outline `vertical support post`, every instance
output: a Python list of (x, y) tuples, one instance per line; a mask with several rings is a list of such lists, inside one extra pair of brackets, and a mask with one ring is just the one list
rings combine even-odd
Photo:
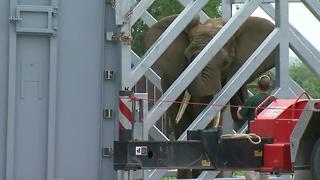
[(275, 5), (276, 15), (275, 13), (276, 21), (276, 27), (279, 28), (280, 38), (281, 38), (280, 43), (278, 46), (277, 54), (276, 69), (276, 89), (274, 93), (277, 96), (283, 98), (289, 98), (292, 96), (289, 92), (289, 39), (288, 35), (289, 30), (288, 7), (288, 0), (276, 0)]
[(232, 16), (232, 4), (231, 0), (223, 0), (222, 3), (222, 17), (224, 21), (228, 21)]
[[(124, 42), (122, 38), (119, 39), (121, 44), (120, 43), (121, 61), (121, 73), (120, 77), (121, 81), (121, 90), (128, 90), (129, 84), (129, 79), (132, 77), (128, 77), (128, 72), (131, 72), (131, 41), (130, 43), (131, 37), (131, 27), (130, 22), (131, 10), (133, 3), (133, 1), (131, 1), (115, 0), (115, 7), (116, 23), (120, 28), (120, 34), (125, 37), (128, 41)], [(124, 172), (118, 172), (118, 179), (130, 179), (130, 172), (127, 173), (123, 171)], [(117, 117), (120, 117), (120, 113), (119, 116)]]
[[(54, 175), (55, 167), (55, 157), (56, 151), (55, 153), (56, 137), (56, 100), (57, 96), (56, 91), (57, 93), (57, 70), (58, 66), (57, 62), (58, 60), (58, 40), (56, 36), (51, 36), (50, 39), (50, 59), (49, 63), (50, 63), (49, 85), (49, 104), (48, 109), (49, 107), (48, 116), (48, 139), (47, 166), (47, 180), (53, 180), (55, 179)], [(58, 6), (58, 0), (52, 0), (51, 2), (51, 6), (55, 9), (57, 10)], [(54, 28), (56, 29), (57, 24), (57, 20), (56, 15), (58, 14), (53, 14), (53, 20), (52, 18)]]
[[(15, 25), (16, 24), (13, 23), (9, 24), (9, 51), (8, 84), (8, 95), (7, 124), (7, 128), (6, 151), (6, 172), (5, 179), (8, 180), (13, 180), (14, 178), (14, 161), (15, 133), (16, 106), (16, 77), (17, 63), (16, 50), (17, 38), (15, 29)], [(10, 16), (15, 16), (16, 11), (15, 10), (16, 4), (17, 6), (17, 1), (15, 0), (10, 0), (9, 10), (10, 14)]]
[(121, 0), (115, 0), (115, 4), (116, 24), (121, 27), (120, 28), (120, 32), (121, 36), (126, 37), (127, 41), (126, 42), (122, 41), (124, 39), (120, 38), (121, 44), (121, 89), (124, 90), (128, 90), (130, 77), (128, 77), (128, 72), (131, 72), (131, 30), (130, 19), (133, 2), (134, 1), (129, 1), (129, 2)]

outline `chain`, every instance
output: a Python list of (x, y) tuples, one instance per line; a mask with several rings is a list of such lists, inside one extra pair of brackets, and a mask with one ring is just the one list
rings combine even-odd
[(121, 41), (122, 42), (126, 45), (132, 45), (133, 40), (131, 36), (128, 36), (124, 33), (126, 32), (120, 32), (115, 34), (114, 34), (112, 38), (115, 40)]
[(115, 2), (115, 0), (110, 0), (108, 1), (111, 5), (112, 9), (116, 10), (115, 9), (115, 5), (116, 7)]
[(126, 20), (128, 23), (132, 15), (133, 11), (133, 7), (132, 6), (128, 12), (127, 12), (126, 16)]

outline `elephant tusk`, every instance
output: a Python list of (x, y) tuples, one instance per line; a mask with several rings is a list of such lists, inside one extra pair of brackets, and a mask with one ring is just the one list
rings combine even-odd
[(216, 115), (213, 121), (213, 128), (218, 128), (220, 123), (221, 117), (221, 111), (219, 111)]
[(176, 119), (176, 123), (178, 123), (181, 119), (188, 105), (188, 101), (189, 102), (191, 97), (190, 93), (188, 93), (187, 89), (184, 94), (184, 96), (181, 104), (180, 105), (179, 110), (178, 112), (175, 121)]

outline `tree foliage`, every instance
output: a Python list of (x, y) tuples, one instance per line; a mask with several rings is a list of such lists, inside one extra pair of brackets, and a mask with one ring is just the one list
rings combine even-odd
[(320, 80), (313, 72), (308, 69), (306, 65), (301, 62), (300, 62), (293, 64), (290, 69), (290, 76), (306, 91), (314, 98), (320, 98)]
[[(179, 14), (184, 8), (177, 0), (156, 0), (148, 10), (148, 11), (152, 16), (158, 20), (162, 19), (164, 17), (175, 14)], [(133, 25), (132, 30), (133, 44), (132, 49), (140, 56), (141, 56), (145, 53), (143, 49), (141, 47), (141, 42), (143, 38), (145, 33), (148, 29), (148, 28), (140, 19), (138, 22)], [(220, 15), (220, 6), (221, 0), (209, 0), (209, 1), (203, 10), (210, 17), (219, 17)]]

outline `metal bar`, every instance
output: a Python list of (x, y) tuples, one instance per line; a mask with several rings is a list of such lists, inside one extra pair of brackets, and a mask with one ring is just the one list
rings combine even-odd
[(205, 171), (201, 173), (197, 179), (198, 180), (208, 180), (213, 178), (211, 177), (216, 177), (217, 176), (219, 172), (217, 171)]
[[(158, 73), (154, 72), (150, 67), (149, 70), (145, 73), (145, 77), (147, 77), (153, 84), (154, 85), (160, 90), (161, 90), (161, 77), (156, 74)], [(140, 61), (141, 63), (140, 57), (133, 51), (131, 51), (132, 57), (132, 61), (133, 65), (135, 65), (139, 63)]]
[(17, 8), (17, 10), (19, 10), (23, 12), (25, 11), (30, 12), (52, 12), (52, 8), (50, 6), (46, 6), (30, 5), (18, 5)]
[[(208, 16), (201, 10), (199, 13), (200, 17), (200, 21), (203, 22), (207, 20), (208, 18), (209, 20), (209, 16)], [(178, 1), (181, 5), (186, 6), (191, 2), (194, 0), (178, 0)]]
[[(15, 147), (15, 135), (16, 107), (16, 83), (17, 63), (17, 59), (16, 55), (17, 47), (17, 38), (15, 30), (15, 25), (16, 24), (13, 23), (9, 24), (9, 50), (8, 85), (8, 92), (7, 127), (6, 150), (6, 172), (5, 179), (8, 180), (12, 180), (14, 179), (14, 175)], [(11, 16), (15, 16), (16, 10), (17, 1), (15, 0), (10, 0), (9, 9), (10, 7), (10, 11)]]
[[(232, 0), (232, 3), (235, 4), (243, 3), (247, 0)], [(265, 4), (271, 3), (275, 3), (276, 0), (263, 0), (262, 3), (267, 3)], [(300, 2), (303, 0), (288, 0), (288, 2)]]
[(198, 12), (208, 1), (209, 0), (203, 0), (201, 1), (196, 1), (189, 4), (178, 16), (152, 46), (146, 53), (143, 57), (142, 59), (143, 59), (141, 63), (136, 66), (131, 74), (131, 77), (130, 82), (127, 86), (132, 87), (143, 75), (161, 55), (166, 49), (183, 30), (192, 19)]
[[(191, 124), (187, 130), (191, 130), (202, 129), (206, 127), (207, 125), (222, 107), (220, 106), (213, 106), (216, 104), (226, 104), (230, 99), (238, 90), (245, 82), (249, 77), (259, 66), (263, 61), (274, 49), (279, 43), (279, 30), (277, 27), (263, 42), (249, 58), (241, 67), (237, 72), (228, 82), (215, 97), (210, 103), (211, 105), (207, 106)], [(186, 140), (187, 134), (186, 130), (179, 138), (178, 140)]]
[(320, 6), (319, 1), (311, 0), (301, 0), (305, 6), (309, 9), (312, 14), (320, 21)]
[(241, 8), (226, 24), (208, 44), (201, 52), (192, 62), (180, 76), (161, 97), (158, 101), (149, 112), (148, 116), (147, 116), (145, 121), (146, 125), (146, 128), (150, 128), (161, 116), (170, 106), (173, 103), (168, 102), (176, 99), (182, 92), (200, 72), (214, 56), (232, 36), (242, 24), (259, 5), (262, 0), (256, 0), (254, 1), (250, 1)]
[(292, 97), (290, 93), (288, 93), (289, 91), (289, 39), (288, 35), (289, 27), (289, 21), (288, 4), (288, 0), (276, 0), (275, 7), (275, 11), (276, 27), (279, 27), (280, 39), (280, 43), (278, 47), (277, 55), (276, 68), (276, 79), (275, 86), (280, 88), (279, 89), (275, 95), (282, 98), (290, 98)]
[(298, 84), (290, 77), (291, 78), (289, 78), (291, 82), (289, 84), (289, 88), (296, 96), (297, 98), (300, 94), (301, 95), (302, 92), (304, 92), (303, 88)]
[(320, 53), (309, 41), (305, 39), (301, 33), (295, 29), (291, 28), (289, 34), (291, 38), (290, 42), (290, 46), (291, 48), (300, 59), (307, 65), (309, 69), (313, 72), (319, 77), (320, 77), (320, 68), (319, 70), (320, 64)]
[[(58, 67), (57, 63), (58, 59), (58, 40), (56, 36), (51, 36), (50, 39), (50, 57), (49, 88), (49, 102), (48, 109), (49, 107), (48, 114), (48, 141), (47, 148), (48, 146), (47, 153), (47, 180), (55, 180), (54, 174), (55, 170), (56, 139), (56, 111), (57, 89), (57, 71)], [(52, 0), (51, 5), (55, 7), (58, 7), (58, 0)], [(57, 17), (52, 19), (54, 26), (57, 25)]]
[[(121, 89), (123, 90), (127, 89), (130, 85), (130, 75), (128, 78), (128, 72), (131, 72), (131, 44), (129, 43), (121, 42)], [(120, 31), (126, 36), (131, 37), (131, 25), (127, 22), (129, 21), (128, 17), (128, 13), (130, 9), (134, 2), (133, 1), (125, 2), (127, 1), (116, 0), (116, 24), (121, 24), (121, 28)]]
[(148, 12), (144, 12), (144, 14), (142, 14), (141, 18), (147, 25), (148, 26), (150, 27), (158, 21), (149, 13)]
[(146, 11), (147, 13), (147, 9), (151, 6), (154, 1), (155, 0), (141, 0), (134, 8), (132, 11), (132, 14), (130, 20), (130, 24), (133, 25)]
[[(151, 15), (151, 14), (146, 11), (144, 11), (140, 18), (144, 21), (147, 25), (148, 26), (150, 27), (158, 21)], [(137, 1), (135, 0), (131, 0), (135, 3), (137, 3)], [(130, 24), (133, 25), (133, 23)]]
[(149, 133), (149, 134), (154, 140), (163, 141), (169, 141), (169, 140), (158, 128), (154, 125), (150, 128)]
[(228, 21), (232, 16), (232, 4), (231, 0), (223, 0), (222, 3), (222, 17), (224, 21)]
[[(320, 53), (302, 34), (294, 27), (295, 26), (289, 25), (289, 33), (290, 47), (303, 62), (319, 77), (320, 77), (320, 73), (318, 68), (316, 67), (320, 67)], [(274, 18), (274, 8), (272, 5), (268, 4), (261, 4), (261, 8), (271, 17)]]

